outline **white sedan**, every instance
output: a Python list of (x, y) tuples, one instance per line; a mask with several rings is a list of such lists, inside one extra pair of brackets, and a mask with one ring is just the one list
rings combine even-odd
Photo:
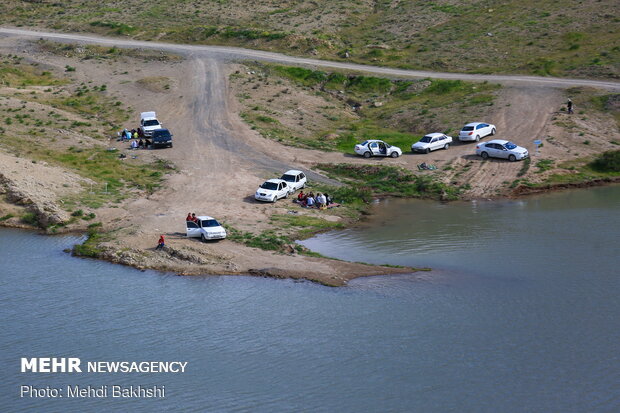
[(357, 154), (369, 158), (372, 156), (388, 156), (394, 158), (396, 158), (402, 155), (402, 150), (396, 146), (392, 146), (380, 140), (367, 140), (360, 144), (357, 144), (354, 149)]
[(418, 142), (413, 144), (411, 148), (412, 152), (428, 153), (433, 150), (442, 149), (448, 149), (453, 140), (452, 137), (446, 135), (441, 133), (431, 133), (426, 135), (422, 138)]
[(208, 240), (217, 240), (226, 238), (226, 231), (217, 220), (209, 216), (197, 216), (197, 221), (186, 221), (186, 233), (187, 237), (199, 237), (204, 242)]
[(285, 180), (290, 188), (291, 192), (295, 192), (297, 190), (305, 188), (306, 183), (307, 179), (305, 175), (302, 171), (294, 170), (289, 170), (282, 175), (280, 179)]
[(258, 189), (255, 194), (255, 199), (261, 201), (271, 202), (275, 202), (279, 199), (283, 198), (287, 198), (289, 194), (294, 191), (287, 185), (287, 182), (281, 179), (269, 179), (262, 184)]
[(524, 159), (529, 156), (528, 150), (509, 141), (496, 139), (485, 143), (478, 144), (476, 148), (476, 154), (485, 159), (492, 157), (507, 159), (512, 162)]
[(459, 134), (459, 141), (478, 141), (482, 138), (489, 135), (493, 136), (496, 132), (495, 125), (484, 123), (478, 122), (474, 122), (468, 124), (463, 127)]

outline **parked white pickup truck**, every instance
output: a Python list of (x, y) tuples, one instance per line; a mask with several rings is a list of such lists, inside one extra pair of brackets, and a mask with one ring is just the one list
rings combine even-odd
[(140, 115), (140, 125), (138, 129), (138, 134), (142, 137), (150, 137), (154, 130), (163, 128), (163, 126), (158, 120), (154, 111), (149, 112), (142, 112)]
[(199, 237), (203, 241), (223, 239), (227, 237), (226, 231), (217, 220), (209, 216), (197, 216), (197, 222), (191, 221), (186, 221), (186, 231), (187, 237)]

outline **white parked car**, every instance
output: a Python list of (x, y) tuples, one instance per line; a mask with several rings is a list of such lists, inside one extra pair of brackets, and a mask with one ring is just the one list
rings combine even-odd
[(484, 159), (490, 157), (503, 158), (512, 161), (521, 160), (527, 158), (529, 155), (528, 150), (509, 141), (496, 139), (485, 143), (478, 144), (476, 148), (476, 154), (480, 156)]
[(360, 144), (357, 144), (354, 149), (357, 154), (369, 158), (372, 156), (389, 156), (393, 158), (396, 158), (402, 155), (402, 150), (396, 146), (392, 146), (380, 140), (367, 140)]
[(294, 192), (297, 190), (305, 188), (306, 183), (307, 179), (305, 175), (302, 171), (296, 170), (289, 170), (282, 175), (280, 179), (286, 181), (290, 191)]
[(441, 133), (431, 133), (426, 135), (422, 138), (418, 142), (413, 144), (411, 147), (412, 152), (428, 153), (433, 150), (442, 149), (448, 149), (453, 140), (452, 137), (446, 135)]
[(208, 240), (217, 240), (226, 238), (226, 231), (217, 220), (209, 216), (197, 216), (199, 222), (186, 221), (186, 231), (187, 237), (199, 237), (204, 242)]
[(489, 135), (493, 136), (496, 132), (495, 125), (485, 123), (477, 122), (467, 124), (463, 127), (459, 134), (459, 141), (478, 141), (482, 138)]
[(163, 128), (163, 126), (157, 119), (155, 112), (151, 111), (152, 112), (142, 112), (140, 118), (140, 125), (138, 129), (139, 135), (143, 137), (149, 137), (152, 135), (153, 131), (159, 129)]
[(262, 184), (258, 189), (255, 194), (255, 199), (261, 201), (271, 202), (275, 202), (279, 199), (283, 198), (287, 198), (289, 194), (293, 192), (287, 184), (287, 182), (281, 179), (269, 179)]

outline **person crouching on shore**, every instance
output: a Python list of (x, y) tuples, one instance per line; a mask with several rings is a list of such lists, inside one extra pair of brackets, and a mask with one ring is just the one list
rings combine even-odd
[(165, 242), (164, 235), (162, 234), (159, 239), (158, 244), (156, 248), (156, 250), (164, 249), (165, 245)]

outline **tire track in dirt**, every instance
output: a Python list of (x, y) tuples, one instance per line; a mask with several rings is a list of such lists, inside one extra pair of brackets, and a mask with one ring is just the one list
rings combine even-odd
[[(497, 128), (497, 134), (492, 137), (487, 137), (480, 141), (485, 142), (494, 139), (506, 139), (529, 149), (531, 157), (532, 153), (533, 140), (543, 138), (550, 119), (561, 102), (562, 94), (557, 90), (553, 89), (530, 87), (514, 87), (505, 89), (501, 101), (508, 101), (510, 106), (505, 106), (499, 109), (491, 116)], [(448, 178), (461, 184), (468, 184), (472, 187), (467, 192), (468, 197), (475, 198), (495, 195), (503, 187), (515, 180), (522, 166), (522, 162), (511, 162), (500, 159), (490, 159), (485, 161), (474, 155), (463, 155), (453, 164), (455, 168), (454, 173)], [(475, 151), (475, 145), (471, 144), (471, 153)], [(463, 170), (469, 162), (471, 168)]]

